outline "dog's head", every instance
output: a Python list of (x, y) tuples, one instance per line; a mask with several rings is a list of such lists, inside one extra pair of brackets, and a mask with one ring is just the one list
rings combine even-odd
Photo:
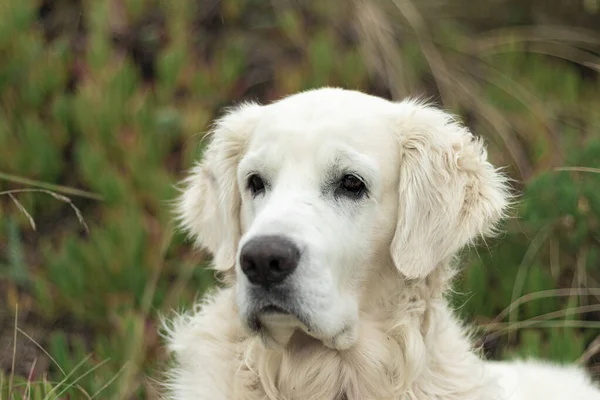
[(211, 141), (201, 163), (191, 172), (178, 208), (180, 219), (185, 228), (214, 255), (214, 268), (221, 271), (235, 271), (237, 302), (244, 325), (267, 341), (284, 342), (298, 328), (334, 348), (342, 349), (351, 346), (355, 339), (362, 282), (380, 265), (394, 265), (400, 272), (397, 279), (423, 279), (477, 236), (490, 234), (507, 206), (507, 192), (504, 178), (488, 163), (483, 144), (443, 111), (412, 101), (394, 103), (357, 92), (338, 89), (320, 89), (294, 95), (267, 106), (245, 104), (230, 111), (215, 124)]

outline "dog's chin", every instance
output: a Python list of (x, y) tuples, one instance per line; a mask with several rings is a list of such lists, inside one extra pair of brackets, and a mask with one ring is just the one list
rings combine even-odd
[(285, 348), (296, 332), (300, 332), (317, 340), (322, 342), (324, 346), (336, 350), (346, 350), (353, 346), (357, 339), (358, 331), (357, 324), (354, 323), (343, 326), (332, 334), (321, 329), (317, 325), (309, 323), (307, 319), (293, 314), (276, 306), (268, 306), (260, 312), (254, 314), (247, 319), (247, 327), (251, 333), (258, 336), (265, 347), (269, 349), (281, 349)]
[(276, 306), (269, 306), (248, 316), (246, 320), (246, 326), (252, 335), (257, 335), (265, 347), (269, 349), (280, 349), (285, 347), (294, 333), (302, 324), (297, 317), (288, 311)]

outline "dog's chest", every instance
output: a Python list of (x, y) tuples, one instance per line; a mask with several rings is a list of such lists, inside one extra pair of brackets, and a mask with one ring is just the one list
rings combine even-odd
[(237, 369), (236, 394), (251, 394), (247, 396), (234, 398), (247, 400), (279, 398), (289, 400), (321, 399), (328, 400), (402, 399), (400, 387), (394, 367), (397, 363), (391, 355), (398, 354), (398, 349), (389, 347), (393, 341), (373, 341), (390, 345), (379, 348), (363, 348), (359, 346), (352, 350), (341, 352), (329, 349), (316, 342), (306, 342), (288, 347), (285, 351), (259, 351), (249, 357), (243, 355), (242, 360), (253, 360), (253, 365), (244, 364)]

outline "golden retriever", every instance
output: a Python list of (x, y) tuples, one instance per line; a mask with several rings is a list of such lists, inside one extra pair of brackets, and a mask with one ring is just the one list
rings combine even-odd
[(326, 88), (296, 94), (266, 106), (250, 103), (236, 107), (215, 123), (209, 148), (187, 179), (177, 210), (181, 225), (214, 256), (213, 268), (224, 276), (227, 283), (192, 310), (167, 324), (168, 346), (177, 359), (167, 384), (170, 397), (176, 400), (343, 400), (600, 399), (600, 393), (581, 370), (534, 362), (494, 363), (482, 360), (472, 348), (470, 338), (444, 298), (450, 286), (456, 253), (479, 237), (491, 235), (504, 214), (510, 198), (506, 178), (488, 162), (484, 144), (446, 112), (417, 101), (392, 102), (355, 91)]

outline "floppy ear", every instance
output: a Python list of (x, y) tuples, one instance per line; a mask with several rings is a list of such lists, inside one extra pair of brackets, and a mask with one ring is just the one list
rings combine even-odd
[(231, 110), (214, 124), (211, 141), (206, 150), (201, 162), (192, 169), (189, 176), (184, 182), (183, 193), (177, 201), (176, 214), (182, 228), (194, 237), (198, 245), (205, 248), (213, 254), (213, 268), (220, 271), (226, 271), (235, 267), (235, 257), (240, 234), (240, 215), (241, 199), (236, 177), (236, 169), (261, 109), (258, 104), (244, 104)]
[(398, 222), (391, 246), (392, 257), (399, 271), (409, 278), (424, 278), (440, 264), (449, 260), (456, 252), (479, 236), (493, 235), (495, 226), (503, 216), (509, 200), (509, 194), (506, 178), (487, 161), (487, 154), (483, 143), (445, 112), (413, 101), (406, 101), (398, 104), (397, 134), (400, 141), (401, 161), (400, 165)]

